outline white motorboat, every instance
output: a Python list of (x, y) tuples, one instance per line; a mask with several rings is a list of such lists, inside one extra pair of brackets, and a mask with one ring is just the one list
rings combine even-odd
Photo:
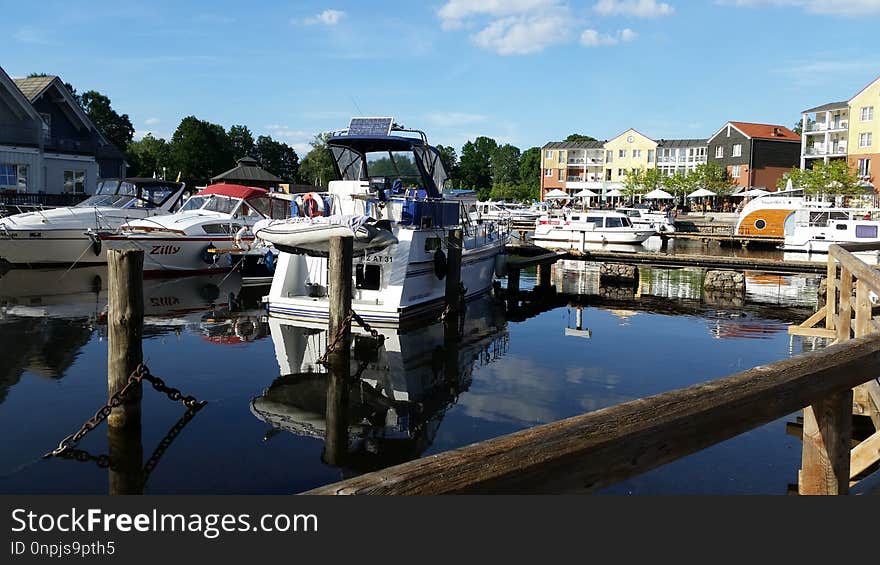
[(670, 210), (665, 212), (661, 211), (653, 211), (647, 208), (636, 207), (630, 208), (624, 207), (620, 207), (614, 210), (629, 217), (633, 225), (638, 228), (647, 229), (652, 229), (658, 233), (672, 233), (676, 231), (674, 213)]
[(189, 199), (176, 214), (128, 222), (116, 232), (102, 233), (100, 237), (107, 247), (118, 248), (134, 245), (144, 250), (144, 273), (148, 275), (171, 274), (190, 274), (232, 269), (244, 254), (259, 255), (264, 261), (274, 264), (276, 252), (260, 240), (255, 241), (252, 229), (259, 220), (290, 217), (291, 196), (281, 193), (273, 193), (261, 188), (230, 184), (216, 184), (208, 186)]
[(478, 218), (498, 221), (521, 222), (534, 223), (542, 214), (521, 204), (502, 201), (491, 201), (481, 201), (476, 203), (476, 210)]
[(573, 249), (583, 252), (588, 250), (587, 244), (626, 244), (639, 245), (656, 233), (654, 229), (635, 227), (627, 215), (618, 212), (606, 210), (572, 211), (560, 216), (546, 215), (537, 220), (532, 240), (536, 245), (552, 249)]
[[(447, 177), (438, 151), (429, 145), (423, 132), (397, 126), (389, 117), (382, 132), (377, 134), (375, 127), (358, 129), (358, 119), (343, 133), (330, 137), (328, 144), (339, 180), (329, 183), (329, 209), (334, 215), (366, 217), (374, 221), (373, 225), (386, 227), (397, 241), (379, 249), (366, 250), (354, 255), (352, 308), (369, 323), (395, 325), (408, 318), (439, 311), (444, 307), (446, 267), (450, 229), (462, 229), (461, 282), (468, 298), (486, 292), (491, 288), (496, 270), (500, 270), (505, 245), (509, 236), (505, 226), (495, 222), (472, 219), (468, 213), (470, 204), (465, 197), (448, 197), (441, 192)], [(298, 253), (281, 252), (267, 301), (269, 315), (305, 320), (327, 320), (329, 311), (327, 259), (310, 250), (288, 248)], [(303, 215), (314, 217), (318, 211), (310, 207)]]
[(789, 215), (785, 221), (785, 230), (783, 250), (787, 252), (820, 253), (827, 253), (830, 245), (835, 244), (880, 242), (880, 209), (863, 209), (830, 207), (822, 208), (810, 207), (797, 209)]
[(358, 215), (329, 215), (331, 216), (297, 217), (284, 220), (262, 220), (255, 225), (253, 231), (256, 237), (271, 243), (278, 250), (293, 253), (302, 253), (323, 256), (329, 252), (329, 240), (335, 236), (353, 236), (354, 250), (358, 252), (370, 250), (378, 251), (398, 242), (391, 231), (391, 224), (388, 220), (377, 221), (368, 216)]
[(106, 249), (96, 234), (100, 232), (114, 232), (123, 224), (134, 219), (169, 215), (180, 207), (184, 198), (184, 183), (148, 178), (126, 178), (122, 179), (102, 179), (97, 186), (96, 193), (76, 206), (55, 208), (22, 213), (0, 218), (0, 260), (19, 266), (38, 266), (106, 263)]

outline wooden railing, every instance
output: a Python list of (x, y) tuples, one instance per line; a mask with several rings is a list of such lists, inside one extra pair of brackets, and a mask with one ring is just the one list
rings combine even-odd
[[(880, 433), (876, 432), (853, 447), (852, 413), (868, 416), (880, 431), (880, 332), (873, 311), (872, 293), (880, 296), (880, 274), (850, 253), (870, 248), (861, 246), (833, 246), (828, 258), (828, 304), (791, 333), (832, 338), (835, 342), (828, 347), (713, 381), (622, 404), (416, 460), (315, 489), (305, 494), (360, 494), (541, 493), (589, 492), (616, 483), (804, 409), (802, 464), (797, 485), (799, 494), (846, 494), (857, 479), (876, 466), (880, 453)], [(824, 319), (825, 328), (812, 328)]]

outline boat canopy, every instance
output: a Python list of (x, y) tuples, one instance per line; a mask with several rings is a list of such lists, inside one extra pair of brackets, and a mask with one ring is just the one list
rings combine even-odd
[(214, 194), (236, 198), (247, 199), (265, 195), (269, 192), (263, 188), (244, 186), (242, 185), (221, 183), (208, 186), (199, 192), (198, 195), (205, 195)]
[(448, 177), (437, 149), (427, 144), (425, 140), (398, 136), (338, 135), (330, 138), (327, 142), (333, 156), (337, 174), (343, 180), (367, 180), (378, 177), (388, 178), (397, 185), (391, 188), (424, 190), (426, 195), (433, 198), (442, 198), (441, 192)]

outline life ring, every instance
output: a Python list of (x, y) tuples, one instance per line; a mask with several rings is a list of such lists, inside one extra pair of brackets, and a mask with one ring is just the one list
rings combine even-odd
[(275, 256), (271, 250), (267, 250), (266, 254), (264, 256), (264, 262), (266, 270), (270, 273), (274, 274), (275, 268)]
[(448, 266), (446, 256), (441, 249), (437, 249), (434, 254), (434, 269), (435, 275), (438, 279), (442, 280), (446, 275)]
[(256, 325), (251, 319), (237, 319), (234, 323), (233, 329), (236, 336), (238, 338), (242, 341), (252, 341), (256, 332)]
[(319, 217), (325, 215), (325, 207), (324, 202), (320, 195), (314, 192), (309, 192), (303, 198), (303, 207), (304, 215), (308, 217)]

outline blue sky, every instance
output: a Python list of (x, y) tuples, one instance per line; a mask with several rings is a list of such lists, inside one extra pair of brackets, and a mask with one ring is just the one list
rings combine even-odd
[(227, 126), (240, 123), (293, 145), (302, 155), (314, 133), (345, 127), (351, 115), (394, 116), (398, 122), (427, 131), (431, 142), (460, 147), (467, 140), (483, 134), (527, 149), (578, 131), (604, 140), (632, 126), (653, 138), (707, 137), (729, 120), (793, 124), (804, 108), (848, 98), (880, 74), (880, 45), (877, 40), (880, 0), (480, 0), (392, 1), (372, 2), (104, 1), (77, 2), (48, 0), (38, 4), (3, 1), (7, 35), (0, 52), (0, 64), (13, 78), (37, 71), (59, 75), (80, 90), (96, 89), (110, 96), (116, 109), (130, 115), (140, 137), (148, 130), (168, 139), (183, 116), (191, 115)]

